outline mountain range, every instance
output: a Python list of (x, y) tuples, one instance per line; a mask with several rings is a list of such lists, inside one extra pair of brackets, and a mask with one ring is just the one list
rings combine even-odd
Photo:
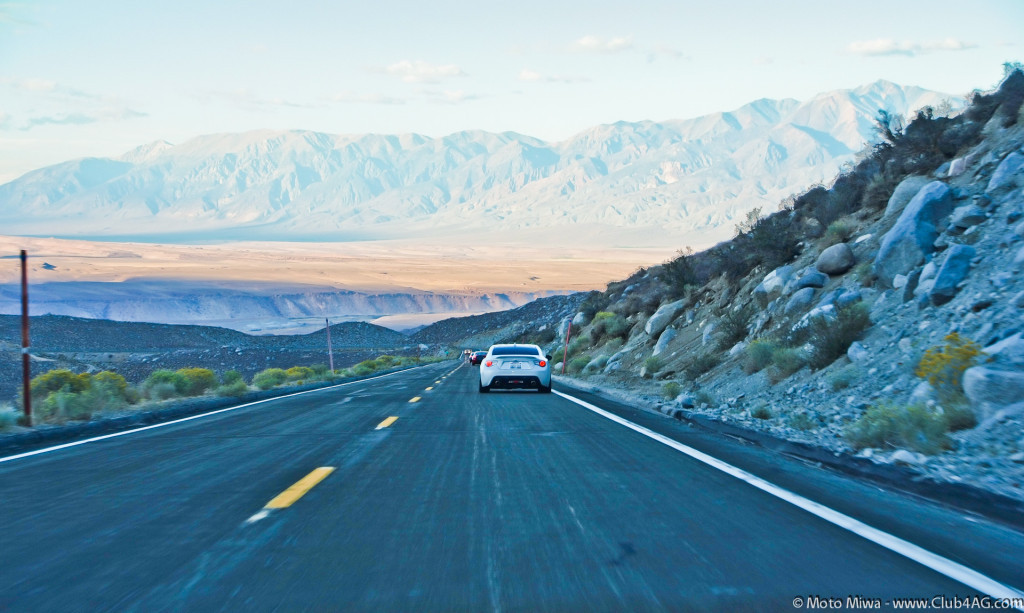
[(259, 131), (201, 136), (176, 145), (161, 141), (141, 146), (117, 158), (81, 158), (33, 171), (0, 187), (0, 234), (163, 242), (206, 240), (341, 240), (451, 236), (487, 231), (528, 233), (547, 231), (570, 243), (576, 233), (590, 240), (599, 235), (629, 241), (705, 244), (728, 237), (736, 221), (756, 206), (770, 212), (786, 198), (819, 182), (828, 182), (875, 137), (873, 119), (880, 108), (904, 116), (921, 107), (941, 105), (951, 97), (932, 91), (880, 81), (857, 88), (823, 93), (807, 101), (761, 99), (734, 110), (686, 120), (623, 122), (597, 126), (557, 143), (509, 132), (463, 131), (436, 139), (418, 134), (341, 136), (309, 131)]

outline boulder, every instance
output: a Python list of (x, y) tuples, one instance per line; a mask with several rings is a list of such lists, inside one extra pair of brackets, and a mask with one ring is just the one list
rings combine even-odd
[(581, 312), (577, 312), (575, 316), (573, 317), (572, 322), (572, 326), (583, 326), (586, 322), (586, 317), (585, 313)]
[(989, 363), (1017, 369), (1024, 370), (1024, 333), (1018, 333), (1006, 338), (984, 348), (984, 352), (989, 358)]
[(954, 298), (958, 290), (958, 285), (966, 278), (971, 266), (971, 260), (976, 256), (976, 251), (973, 247), (966, 245), (955, 245), (950, 248), (945, 260), (936, 275), (934, 283), (929, 293), (929, 297), (933, 305), (939, 306), (947, 303)]
[(849, 347), (847, 351), (847, 356), (850, 361), (856, 364), (865, 363), (871, 358), (871, 353), (863, 344), (858, 341), (854, 341)]
[(951, 161), (947, 175), (949, 177), (955, 177), (964, 173), (967, 167), (967, 157), (960, 157), (962, 158), (957, 158)]
[(829, 275), (836, 275), (844, 273), (854, 266), (856, 259), (852, 250), (846, 243), (841, 243), (831, 246), (822, 251), (815, 264), (815, 268), (819, 271)]
[(813, 288), (822, 288), (827, 283), (829, 279), (828, 275), (817, 270), (812, 270), (799, 278), (795, 285), (796, 289)]
[(807, 287), (796, 291), (785, 305), (783, 312), (787, 314), (805, 310), (810, 306), (813, 300), (815, 291), (814, 288)]
[(1012, 188), (1024, 182), (1024, 156), (1015, 150), (1005, 157), (998, 166), (991, 176), (986, 191), (988, 193), (999, 191), (1005, 188)]
[(794, 270), (792, 266), (786, 265), (776, 269), (766, 275), (762, 281), (753, 291), (753, 296), (763, 308), (773, 300), (782, 294), (786, 285), (792, 278), (794, 274)]
[(737, 343), (729, 350), (728, 355), (731, 357), (736, 357), (744, 353), (748, 345), (748, 343), (744, 341), (741, 341)]
[(862, 300), (862, 290), (854, 289), (852, 290), (846, 290), (841, 292), (835, 299), (834, 305), (841, 309), (848, 307)]
[(676, 330), (672, 328), (667, 328), (661, 333), (653, 350), (653, 355), (657, 356), (663, 352), (671, 341), (677, 336)]
[(804, 235), (811, 238), (818, 238), (824, 235), (825, 229), (819, 221), (812, 217), (804, 219), (802, 223)]
[(684, 300), (679, 300), (660, 306), (657, 310), (648, 320), (645, 325), (644, 329), (647, 334), (652, 337), (659, 335), (676, 317), (683, 306)]
[(873, 265), (874, 273), (884, 287), (891, 287), (895, 274), (906, 274), (923, 263), (934, 250), (934, 243), (939, 234), (938, 228), (941, 223), (950, 213), (953, 207), (952, 191), (945, 184), (936, 181), (926, 185), (913, 197), (890, 230), (883, 237), (880, 248)]
[(970, 227), (981, 223), (985, 221), (987, 217), (983, 209), (973, 204), (969, 204), (958, 207), (954, 210), (950, 221), (951, 225), (961, 229), (966, 229)]
[(711, 323), (706, 325), (703, 331), (702, 338), (702, 346), (707, 345), (711, 337), (714, 333), (717, 327), (715, 323)]
[(921, 176), (911, 176), (906, 178), (897, 185), (889, 199), (885, 211), (884, 216), (888, 217), (900, 214), (915, 195), (926, 185), (930, 182), (929, 178)]
[(1024, 396), (1024, 372), (1017, 370), (1008, 370), (993, 368), (986, 366), (977, 366), (966, 370), (963, 376), (963, 387), (965, 394), (976, 410), (979, 421), (983, 421), (1002, 408), (1018, 403)]
[(680, 394), (675, 398), (675, 402), (681, 407), (686, 409), (690, 409), (695, 408), (696, 404), (696, 396), (693, 394), (684, 392)]

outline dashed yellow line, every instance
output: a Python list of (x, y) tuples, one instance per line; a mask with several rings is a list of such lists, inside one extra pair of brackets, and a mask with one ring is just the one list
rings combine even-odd
[(392, 416), (387, 418), (378, 425), (374, 430), (379, 430), (388, 427), (394, 423), (399, 418), (396, 416)]
[(421, 398), (420, 396), (416, 396), (409, 400), (409, 403), (415, 403), (421, 400)]
[(431, 386), (429, 386), (425, 388), (425, 391), (429, 391), (433, 390), (433, 387)]
[(264, 508), (267, 509), (277, 509), (286, 508), (290, 506), (336, 469), (333, 467), (319, 467), (314, 470), (267, 503)]

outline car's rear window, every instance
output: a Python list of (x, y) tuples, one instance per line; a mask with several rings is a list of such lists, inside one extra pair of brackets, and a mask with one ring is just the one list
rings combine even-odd
[(506, 355), (527, 355), (532, 356), (541, 354), (538, 348), (526, 346), (507, 346), (503, 347), (494, 347), (491, 354), (497, 356)]

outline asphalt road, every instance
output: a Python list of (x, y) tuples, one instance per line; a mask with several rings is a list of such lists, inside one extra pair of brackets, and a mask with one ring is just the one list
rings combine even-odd
[[(232, 411), (0, 463), (0, 611), (571, 611), (794, 610), (794, 598), (846, 598), (963, 597), (978, 591), (555, 394), (520, 392), (478, 394), (475, 368), (450, 361), (375, 379), (268, 401)], [(664, 417), (592, 398), (586, 399), (622, 416), (1019, 590), (1024, 586), (1024, 535), (1014, 529), (697, 430)]]

